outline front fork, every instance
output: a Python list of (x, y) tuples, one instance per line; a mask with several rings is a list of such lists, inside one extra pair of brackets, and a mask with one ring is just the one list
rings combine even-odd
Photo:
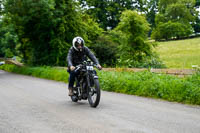
[(91, 86), (89, 74), (86, 75), (87, 85), (87, 91), (89, 94), (90, 90), (90, 86)]
[[(89, 74), (86, 76), (88, 87), (87, 85), (87, 90), (88, 94), (92, 96), (95, 92), (95, 90), (94, 85), (95, 87), (94, 79), (98, 79), (98, 75), (97, 77), (96, 73), (94, 73), (90, 75)], [(92, 82), (90, 81), (93, 80)]]

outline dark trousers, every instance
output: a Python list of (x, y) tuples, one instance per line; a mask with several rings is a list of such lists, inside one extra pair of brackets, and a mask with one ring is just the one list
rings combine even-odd
[(73, 88), (74, 83), (75, 81), (75, 79), (79, 74), (81, 72), (77, 71), (78, 72), (72, 71), (68, 71), (70, 74), (69, 80), (69, 84), (68, 88)]

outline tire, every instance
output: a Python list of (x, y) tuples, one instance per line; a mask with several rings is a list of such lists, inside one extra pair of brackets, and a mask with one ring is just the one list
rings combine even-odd
[[(96, 90), (92, 91), (90, 90), (92, 89), (89, 89), (88, 96), (88, 101), (90, 105), (90, 106), (95, 108), (99, 105), (101, 94), (101, 92), (99, 83), (98, 79), (93, 79), (94, 81), (94, 83), (92, 87), (90, 87)], [(94, 99), (93, 96), (96, 95), (96, 96)]]
[[(74, 102), (78, 102), (78, 97), (75, 93), (73, 96), (70, 96), (72, 101)], [(76, 77), (75, 80), (75, 85), (76, 87), (73, 87), (73, 93), (75, 88), (76, 89), (78, 83), (78, 81)]]

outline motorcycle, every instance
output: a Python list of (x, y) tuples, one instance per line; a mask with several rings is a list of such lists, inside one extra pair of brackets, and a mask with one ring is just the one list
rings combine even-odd
[(98, 106), (100, 101), (101, 93), (98, 77), (96, 72), (94, 69), (94, 67), (98, 68), (93, 62), (89, 61), (84, 61), (83, 63), (75, 67), (75, 72), (79, 72), (79, 74), (75, 79), (75, 87), (73, 87), (73, 96), (71, 96), (71, 100), (74, 102), (77, 102), (83, 100), (87, 100), (88, 98), (88, 101), (91, 107), (95, 107), (94, 108)]

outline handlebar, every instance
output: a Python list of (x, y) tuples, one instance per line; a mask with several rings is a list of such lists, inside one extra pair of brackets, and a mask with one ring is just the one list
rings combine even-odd
[(84, 66), (81, 64), (77, 66), (76, 66), (74, 71), (76, 72), (82, 68)]
[[(76, 72), (81, 69), (84, 67), (82, 66), (87, 66), (87, 63), (89, 62), (85, 61), (83, 63), (76, 66), (74, 71)], [(101, 68), (99, 68), (97, 64), (92, 64), (89, 66), (94, 66), (95, 67), (99, 70), (101, 70)]]

